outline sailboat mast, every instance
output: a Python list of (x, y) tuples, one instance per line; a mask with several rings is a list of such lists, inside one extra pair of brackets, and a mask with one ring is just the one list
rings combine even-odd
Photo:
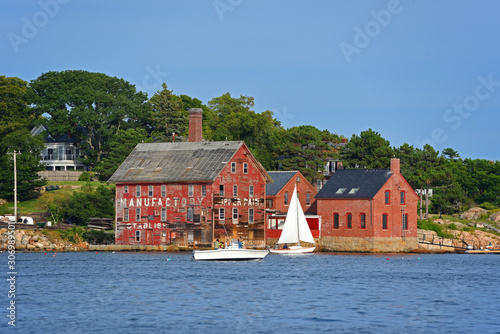
[(300, 228), (299, 211), (299, 204), (298, 206), (299, 201), (297, 192), (296, 188), (296, 184), (295, 187), (295, 192), (296, 198), (295, 198), (297, 203), (296, 208), (296, 214), (297, 232), (297, 241), (299, 247), (300, 245)]

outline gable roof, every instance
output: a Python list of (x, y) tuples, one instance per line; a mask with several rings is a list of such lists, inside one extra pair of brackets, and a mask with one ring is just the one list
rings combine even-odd
[[(327, 183), (318, 193), (314, 198), (373, 198), (382, 187), (393, 174), (389, 169), (345, 169), (341, 170), (337, 170), (330, 180)], [(344, 189), (343, 193), (338, 189)]]
[(297, 171), (271, 171), (267, 173), (269, 174), (269, 175), (273, 180), (274, 182), (272, 184), (266, 185), (266, 196), (275, 196), (297, 173)]
[[(166, 143), (148, 143), (138, 144), (130, 154), (111, 177), (108, 182), (112, 183), (125, 182), (171, 182), (214, 181), (221, 171), (241, 147), (245, 145), (243, 141), (226, 141), (222, 142), (188, 142)], [(251, 156), (253, 160), (265, 175), (264, 168)], [(264, 177), (268, 178), (267, 173)]]

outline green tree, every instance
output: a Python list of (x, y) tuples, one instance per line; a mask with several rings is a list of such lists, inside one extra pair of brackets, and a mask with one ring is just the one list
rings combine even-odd
[(17, 192), (18, 200), (22, 201), (34, 198), (38, 195), (37, 188), (44, 186), (47, 181), (39, 176), (38, 172), (46, 169), (40, 162), (40, 158), (43, 147), (43, 141), (37, 137), (33, 137), (28, 129), (21, 129), (3, 137), (0, 142), (0, 152), (3, 152), (0, 156), (0, 197), (9, 200), (14, 200), (14, 166), (13, 155), (8, 153), (13, 153), (14, 150), (20, 154), (16, 154), (17, 170)]
[(73, 193), (68, 204), (68, 208), (66, 213), (66, 217), (69, 222), (79, 225), (84, 225), (90, 220), (88, 219), (93, 217), (106, 218), (113, 218), (115, 213), (114, 210), (114, 191), (103, 185), (101, 185), (94, 191), (92, 187), (83, 187), (82, 191)]
[(49, 115), (48, 124), (52, 134), (56, 136), (63, 134), (70, 133), (76, 138), (77, 143), (84, 155), (82, 162), (91, 168), (98, 166), (109, 151), (108, 145), (120, 129), (141, 128), (151, 131), (151, 107), (147, 100), (146, 93), (136, 92), (135, 87), (125, 80), (101, 74), (78, 70), (71, 70), (61, 72), (47, 72), (31, 82), (32, 92), (30, 96), (30, 101), (38, 113), (45, 113)]
[(111, 139), (109, 145), (109, 153), (103, 160), (101, 164), (95, 167), (95, 171), (98, 175), (99, 181), (107, 181), (113, 174), (133, 150), (139, 142), (150, 142), (152, 141), (144, 129), (128, 129), (126, 130), (119, 130), (116, 136)]
[(0, 76), (0, 138), (4, 138), (5, 136), (18, 130), (26, 128), (31, 130), (30, 128), (39, 116), (36, 112), (28, 107), (27, 94), (26, 94), (28, 87), (27, 82), (16, 77), (12, 77)]
[(45, 192), (37, 201), (38, 208), (44, 210), (49, 213), (52, 221), (55, 224), (59, 223), (63, 221), (68, 207), (69, 201), (69, 197), (63, 194), (55, 192)]
[(155, 130), (155, 135), (162, 137), (164, 141), (172, 138), (172, 134), (174, 133), (178, 135), (185, 135), (188, 127), (188, 114), (186, 110), (184, 110), (183, 101), (180, 97), (173, 94), (173, 91), (169, 90), (164, 82), (162, 85), (162, 90), (157, 92), (151, 97), (150, 102), (152, 106), (152, 114), (153, 126)]
[(313, 126), (307, 125), (290, 128), (281, 132), (279, 138), (280, 145), (278, 147), (278, 169), (289, 170), (298, 170), (311, 182), (316, 179), (323, 179), (323, 172), (327, 159), (337, 160), (341, 156), (331, 144), (340, 142), (340, 136), (331, 133), (326, 130), (322, 131)]
[(360, 135), (353, 135), (345, 147), (342, 153), (344, 164), (349, 167), (362, 168), (388, 168), (390, 165), (390, 161), (394, 154), (393, 150), (390, 145), (389, 141), (385, 140), (379, 133), (372, 130), (373, 129), (369, 129), (361, 132)]

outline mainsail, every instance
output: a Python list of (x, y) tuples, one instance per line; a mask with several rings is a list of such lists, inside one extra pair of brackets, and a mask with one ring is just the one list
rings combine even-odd
[(296, 185), (291, 199), (290, 204), (287, 215), (281, 235), (277, 244), (292, 243), (299, 243), (299, 240), (310, 243), (316, 243), (313, 237), (298, 199)]

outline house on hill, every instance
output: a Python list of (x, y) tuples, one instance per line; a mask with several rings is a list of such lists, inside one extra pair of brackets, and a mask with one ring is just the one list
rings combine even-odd
[(217, 237), (220, 241), (241, 237), (247, 245), (265, 245), (265, 184), (273, 181), (244, 143), (240, 141), (210, 142), (202, 142), (201, 109), (194, 108), (189, 110), (190, 117), (189, 142), (138, 144), (108, 181), (116, 184), (116, 244), (166, 245), (172, 243), (189, 246), (211, 246)]
[(82, 157), (82, 155), (76, 144), (75, 138), (69, 133), (58, 136), (51, 135), (45, 125), (38, 125), (37, 127), (33, 128), (31, 132), (32, 136), (36, 136), (45, 132), (44, 147), (41, 158), (41, 163), (46, 166), (46, 170), (39, 173), (41, 176), (46, 178), (51, 181), (77, 181), (82, 172), (89, 169), (78, 159)]
[(401, 174), (399, 159), (391, 159), (391, 169), (349, 169), (337, 170), (330, 180), (316, 196), (317, 208), (317, 213), (322, 219), (322, 240), (323, 248), (333, 251), (388, 252), (405, 252), (410, 251), (418, 247), (417, 234), (417, 210), (418, 196)]
[(306, 214), (306, 218), (312, 233), (315, 238), (320, 238), (320, 234), (321, 220), (319, 216), (315, 214), (315, 196), (317, 191), (299, 171), (271, 171), (267, 172), (274, 182), (266, 186), (266, 210), (268, 214), (268, 221), (266, 233), (267, 243), (272, 244), (278, 240), (281, 234), (288, 210), (290, 202), (295, 186), (297, 187), (297, 192), (300, 203), (303, 210)]

